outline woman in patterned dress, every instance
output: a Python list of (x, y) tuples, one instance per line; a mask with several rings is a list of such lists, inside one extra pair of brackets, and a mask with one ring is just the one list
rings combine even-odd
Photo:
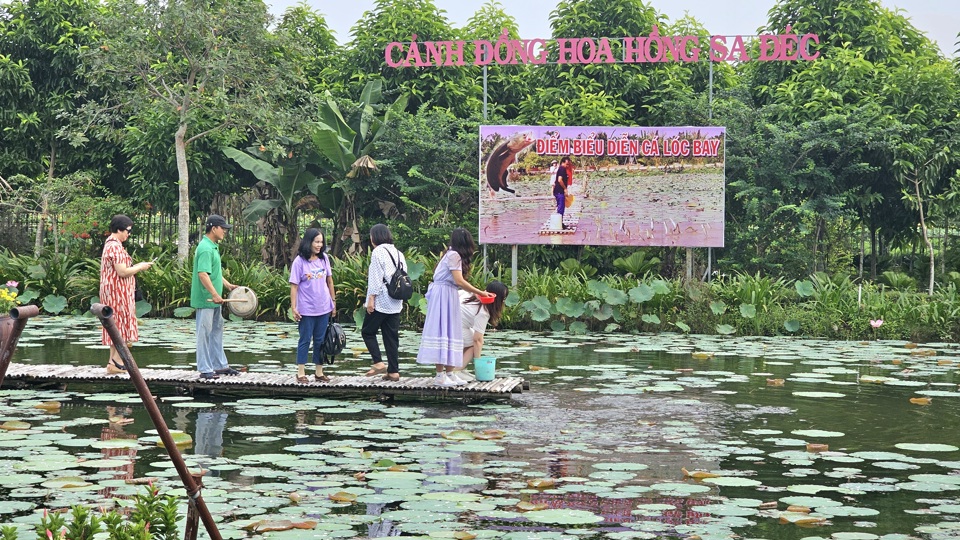
[[(132, 219), (125, 215), (115, 215), (110, 222), (110, 233), (102, 251), (99, 295), (101, 303), (111, 307), (114, 313), (113, 318), (120, 335), (128, 346), (139, 340), (135, 306), (135, 274), (152, 267), (153, 262), (142, 262), (131, 266), (132, 260), (122, 244), (130, 236), (133, 224)], [(127, 369), (108, 333), (102, 329), (102, 344), (110, 346), (110, 355), (106, 369), (109, 374), (121, 373)]]
[(426, 294), (427, 310), (417, 362), (423, 364), (434, 364), (437, 374), (433, 384), (444, 386), (455, 386), (467, 383), (454, 373), (453, 368), (462, 366), (463, 356), (463, 346), (460, 302), (458, 290), (462, 289), (479, 296), (493, 296), (493, 294), (480, 290), (468, 282), (470, 263), (476, 247), (469, 231), (463, 228), (457, 228), (452, 232), (450, 245), (438, 263)]

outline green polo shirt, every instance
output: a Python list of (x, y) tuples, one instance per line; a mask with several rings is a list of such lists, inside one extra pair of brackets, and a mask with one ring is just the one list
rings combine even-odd
[(211, 294), (203, 285), (199, 278), (199, 273), (203, 272), (208, 274), (215, 290), (222, 295), (223, 283), (221, 260), (217, 244), (204, 235), (200, 241), (195, 251), (193, 262), (190, 305), (194, 308), (216, 308), (221, 306), (209, 301)]

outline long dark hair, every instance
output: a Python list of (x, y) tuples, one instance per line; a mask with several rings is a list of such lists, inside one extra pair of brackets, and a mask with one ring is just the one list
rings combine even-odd
[(325, 254), (327, 247), (325, 236), (318, 228), (308, 228), (304, 233), (298, 248), (298, 255), (306, 261), (309, 261), (313, 254), (312, 243), (318, 235), (322, 235), (323, 237), (322, 249), (318, 255), (321, 259)]
[(508, 288), (500, 281), (495, 280), (488, 283), (485, 290), (496, 294), (495, 300), (489, 304), (481, 304), (476, 296), (472, 296), (463, 303), (480, 304), (481, 308), (486, 308), (490, 316), (490, 324), (495, 326), (499, 323), (504, 307), (504, 302), (509, 293)]
[(469, 276), (471, 260), (476, 250), (476, 246), (470, 232), (464, 228), (457, 228), (452, 231), (449, 249), (455, 251), (460, 255), (462, 264), (461, 263), (462, 274), (465, 279)]

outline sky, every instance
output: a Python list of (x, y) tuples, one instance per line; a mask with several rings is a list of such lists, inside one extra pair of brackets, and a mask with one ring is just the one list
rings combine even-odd
[[(775, 4), (775, 0), (741, 0), (726, 2), (711, 0), (648, 0), (657, 11), (674, 21), (689, 13), (702, 23), (712, 34), (729, 35), (753, 35), (767, 21), (767, 13)], [(938, 44), (945, 55), (953, 58), (960, 25), (960, 4), (953, 0), (880, 0), (884, 6), (891, 9), (900, 8), (917, 28)], [(517, 20), (521, 39), (550, 38), (549, 16), (558, 4), (557, 0), (499, 0), (505, 11)], [(322, 15), (340, 43), (345, 43), (351, 40), (350, 30), (366, 11), (373, 9), (375, 0), (306, 0), (307, 4)], [(487, 0), (434, 0), (434, 4), (444, 12), (450, 24), (455, 27), (463, 27), (467, 21)], [(298, 4), (300, 0), (264, 0), (274, 15), (279, 17), (287, 7)]]

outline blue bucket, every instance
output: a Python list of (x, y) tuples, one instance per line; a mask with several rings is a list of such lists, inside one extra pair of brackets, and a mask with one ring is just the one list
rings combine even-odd
[(496, 358), (492, 357), (479, 357), (474, 360), (475, 377), (477, 381), (491, 381), (495, 378)]

